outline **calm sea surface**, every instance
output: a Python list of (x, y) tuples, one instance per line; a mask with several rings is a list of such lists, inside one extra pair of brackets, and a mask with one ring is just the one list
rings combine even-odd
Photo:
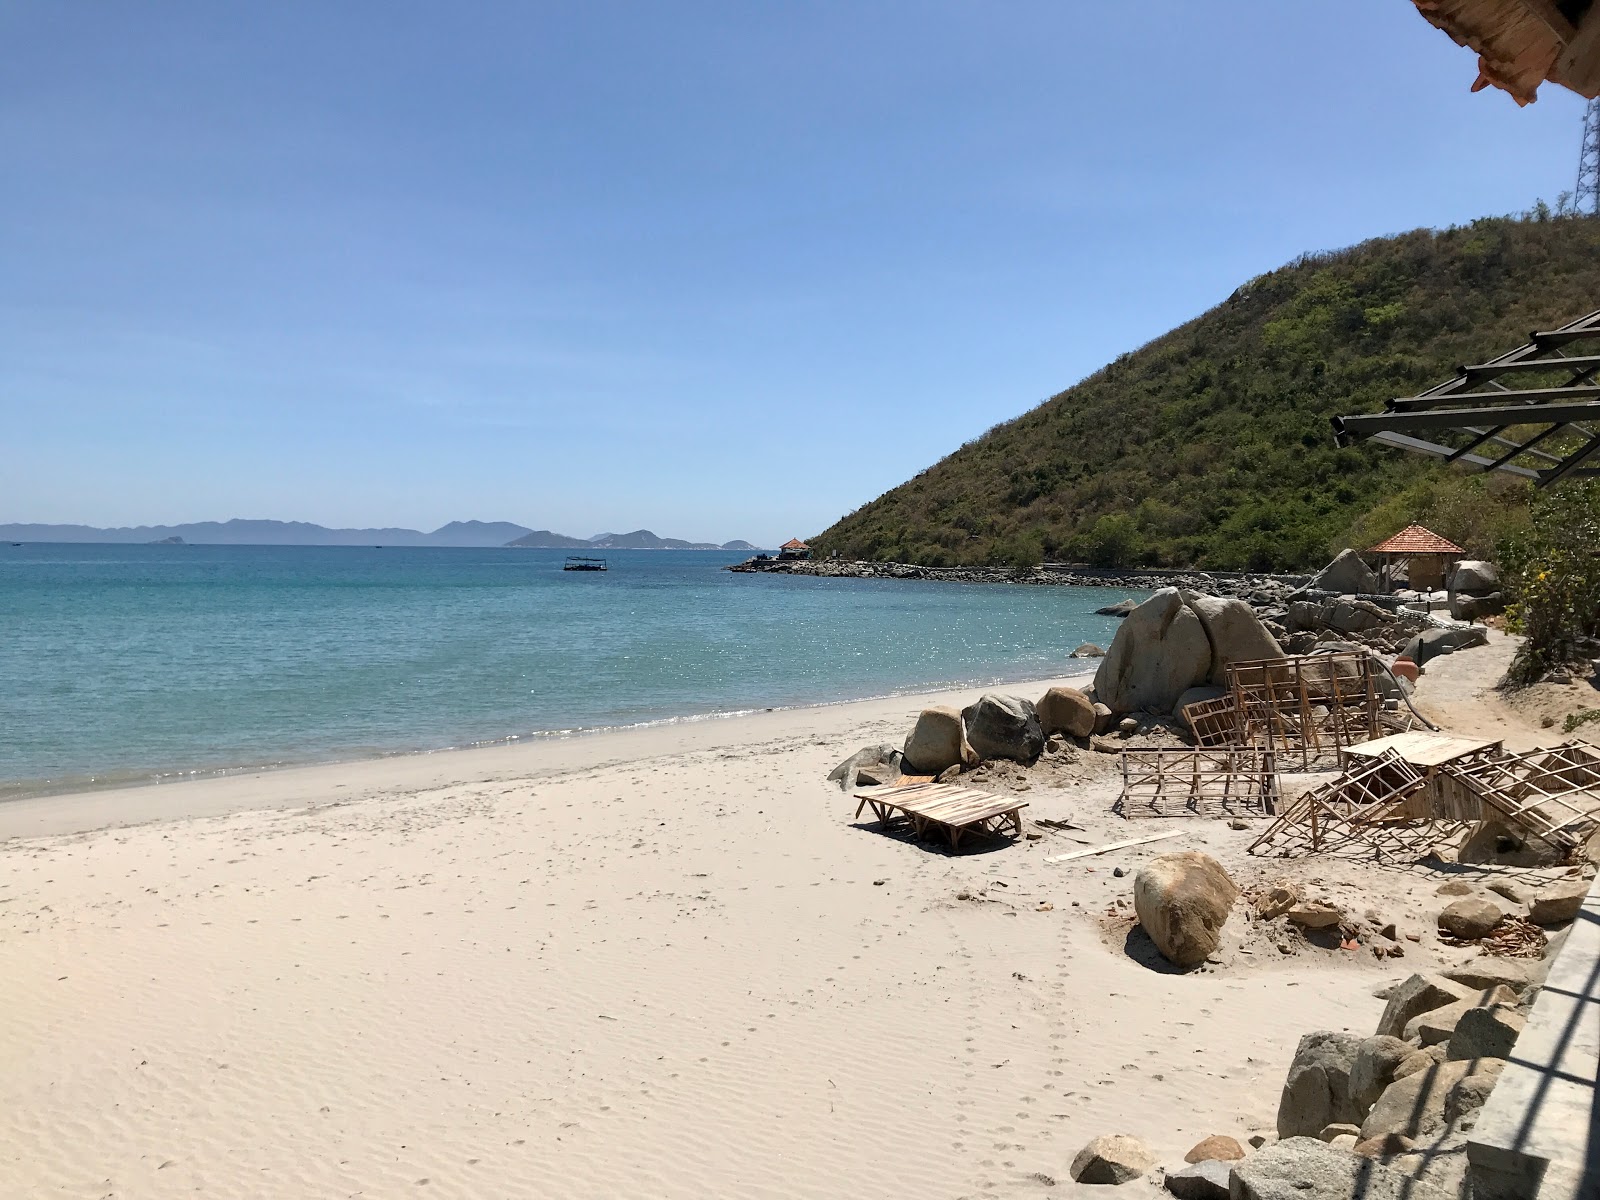
[(611, 552), (606, 574), (563, 573), (561, 551), (510, 550), (0, 544), (0, 798), (169, 778), (197, 772), (433, 749), (517, 737), (873, 696), (946, 684), (981, 684), (1070, 672), (1067, 653), (1082, 641), (1108, 643), (1116, 623), (1091, 611), (1124, 593), (1085, 589), (841, 580), (733, 574), (719, 569), (741, 555), (710, 552)]

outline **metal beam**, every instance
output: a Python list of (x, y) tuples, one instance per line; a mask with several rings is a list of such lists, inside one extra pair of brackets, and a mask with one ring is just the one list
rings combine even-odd
[(1481, 393), (1460, 393), (1436, 395), (1426, 393), (1415, 396), (1398, 398), (1389, 402), (1391, 409), (1397, 412), (1421, 411), (1451, 404), (1524, 405), (1530, 408), (1541, 407), (1546, 400), (1562, 400), (1600, 399), (1600, 385), (1577, 385), (1573, 386), (1517, 390), (1503, 390)]
[(1335, 419), (1336, 427), (1359, 436), (1387, 430), (1422, 430), (1459, 428), (1487, 421), (1501, 425), (1525, 425), (1569, 424), (1587, 419), (1600, 419), (1600, 399), (1580, 403), (1502, 406), (1479, 408), (1436, 409), (1429, 411), (1410, 411), (1354, 415)]
[(1528, 359), (1510, 363), (1469, 365), (1461, 368), (1461, 373), (1473, 382), (1482, 382), (1510, 372), (1536, 371), (1570, 369), (1577, 373), (1589, 374), (1600, 367), (1600, 355)]
[[(1427, 442), (1398, 433), (1379, 432), (1370, 438), (1373, 442), (1409, 451), (1447, 459), (1453, 452), (1452, 448)], [(1498, 467), (1500, 471), (1539, 481), (1540, 474), (1535, 470), (1509, 464)], [(1492, 461), (1475, 455), (1467, 455), (1457, 461), (1487, 470)]]

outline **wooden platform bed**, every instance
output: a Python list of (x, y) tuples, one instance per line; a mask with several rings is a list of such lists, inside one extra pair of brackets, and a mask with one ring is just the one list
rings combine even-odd
[(908, 785), (863, 789), (857, 793), (860, 800), (855, 815), (857, 820), (869, 805), (884, 829), (897, 821), (905, 820), (920, 838), (932, 831), (941, 831), (948, 837), (951, 850), (958, 849), (962, 838), (969, 830), (998, 836), (1008, 832), (1020, 836), (1022, 832), (1020, 812), (1028, 804), (1015, 798), (949, 784), (917, 783)]

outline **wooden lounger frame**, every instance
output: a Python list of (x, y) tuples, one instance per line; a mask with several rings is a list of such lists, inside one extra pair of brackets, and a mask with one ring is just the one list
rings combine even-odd
[(1112, 810), (1125, 818), (1140, 817), (1269, 815), (1276, 812), (1280, 797), (1274, 752), (1267, 747), (1258, 746), (1205, 748), (1171, 747), (1122, 750), (1123, 789)]
[(1197, 745), (1206, 748), (1242, 745), (1242, 736), (1234, 696), (1230, 693), (1221, 697), (1191, 703), (1182, 709), (1180, 716), (1189, 727)]
[(886, 829), (896, 822), (905, 820), (919, 838), (940, 830), (947, 836), (952, 850), (958, 849), (963, 836), (970, 831), (999, 835), (1009, 831), (1020, 837), (1022, 830), (1020, 812), (1028, 803), (1015, 798), (949, 784), (918, 783), (907, 786), (895, 786), (861, 790), (855, 815), (858, 820), (864, 808), (870, 806), (882, 828)]

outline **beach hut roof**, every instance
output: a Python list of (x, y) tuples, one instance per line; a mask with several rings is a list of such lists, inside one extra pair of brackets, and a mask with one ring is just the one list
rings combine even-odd
[(1377, 545), (1370, 548), (1368, 553), (1408, 556), (1441, 555), (1463, 557), (1465, 550), (1422, 526), (1413, 524)]
[(1492, 85), (1509, 93), (1521, 106), (1534, 102), (1539, 85), (1549, 80), (1591, 99), (1600, 94), (1600, 0), (1412, 0), (1422, 16), (1459, 44), (1478, 53), (1478, 76), (1471, 89), (1475, 92)]
[(807, 544), (795, 538), (792, 538), (779, 548), (785, 550), (799, 550), (808, 549)]

